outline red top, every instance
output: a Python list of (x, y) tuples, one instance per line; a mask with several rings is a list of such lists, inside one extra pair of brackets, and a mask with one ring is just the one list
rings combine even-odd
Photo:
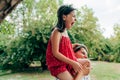
[[(74, 54), (74, 53), (71, 42), (69, 38), (69, 37), (62, 36), (59, 46), (59, 52), (63, 54), (65, 56), (73, 60), (77, 61), (77, 59)], [(46, 61), (48, 68), (49, 68), (57, 66), (65, 65), (66, 63), (63, 62), (54, 57), (52, 53), (52, 49), (51, 40), (49, 40), (46, 53)]]

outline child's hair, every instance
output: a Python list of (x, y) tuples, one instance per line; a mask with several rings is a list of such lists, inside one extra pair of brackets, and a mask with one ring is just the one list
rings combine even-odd
[(65, 28), (65, 21), (63, 19), (63, 15), (67, 15), (71, 12), (75, 10), (76, 9), (71, 6), (73, 5), (64, 5), (60, 6), (60, 7), (57, 12), (58, 21), (56, 26), (59, 32), (63, 32)]
[(86, 51), (87, 53), (88, 51), (87, 47), (83, 44), (79, 44), (81, 45), (76, 46), (73, 48), (74, 52), (76, 52), (80, 50), (82, 48), (84, 48)]

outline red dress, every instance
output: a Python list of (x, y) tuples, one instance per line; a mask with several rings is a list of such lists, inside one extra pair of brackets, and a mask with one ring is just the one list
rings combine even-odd
[[(51, 40), (49, 40), (46, 52), (46, 61), (48, 68), (51, 73), (51, 75), (55, 76), (55, 78), (58, 74), (67, 70), (73, 75), (75, 74), (75, 73), (71, 65), (65, 63), (61, 61), (54, 57), (52, 53), (52, 49)], [(69, 38), (69, 37), (62, 36), (59, 46), (59, 52), (61, 53), (65, 56), (75, 61), (77, 61), (76, 57), (75, 57), (71, 42)]]

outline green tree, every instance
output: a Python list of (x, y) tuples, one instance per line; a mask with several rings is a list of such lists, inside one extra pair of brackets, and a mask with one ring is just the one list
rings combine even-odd
[(15, 28), (14, 24), (11, 23), (6, 20), (5, 19), (2, 23), (1, 25), (0, 23), (0, 64), (2, 60), (3, 61), (6, 55), (5, 51), (5, 47), (6, 48), (8, 43), (10, 43), (10, 41), (13, 37), (13, 35), (15, 32)]
[[(15, 25), (17, 26), (19, 30), (15, 36), (15, 37), (11, 42), (6, 49), (7, 54), (7, 58), (3, 61), (3, 67), (5, 68), (8, 64), (13, 66), (15, 69), (15, 67), (18, 68), (18, 66), (21, 67), (28, 67), (31, 62), (35, 60), (41, 61), (43, 69), (45, 68), (45, 60), (46, 48), (47, 44), (50, 34), (51, 30), (53, 26), (54, 24), (55, 26), (56, 20), (57, 20), (55, 16), (57, 8), (58, 8), (58, 2), (55, 0), (46, 0), (48, 1), (41, 0), (37, 1), (37, 2), (33, 0), (26, 0), (24, 1), (23, 1), (13, 13), (12, 15), (11, 13), (11, 19), (16, 21)], [(15, 14), (17, 16), (12, 16)], [(16, 17), (19, 15), (21, 17)], [(22, 11), (19, 11), (20, 10)], [(20, 22), (17, 22), (18, 21)]]
[(77, 21), (75, 25), (71, 31), (72, 34), (75, 39), (74, 39), (75, 41), (74, 42), (82, 43), (83, 44), (87, 45), (87, 46), (89, 50), (89, 54), (91, 54), (88, 56), (97, 57), (98, 55), (98, 53), (102, 53), (101, 46), (105, 46), (101, 43), (100, 43), (104, 38), (102, 34), (101, 30), (99, 26), (97, 17), (95, 17), (93, 12), (91, 8), (90, 10), (87, 6), (84, 6), (80, 8), (77, 12)]
[(113, 48), (113, 53), (115, 57), (115, 62), (120, 62), (120, 24), (115, 24), (114, 27), (114, 38), (113, 36), (110, 40), (112, 44), (114, 41)]

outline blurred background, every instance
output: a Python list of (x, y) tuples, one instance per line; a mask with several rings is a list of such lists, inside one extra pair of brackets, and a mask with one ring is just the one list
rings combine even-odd
[[(93, 69), (91, 73), (91, 80), (120, 80), (120, 70), (118, 66), (120, 66), (120, 18), (119, 14), (120, 10), (119, 0), (65, 0), (23, 0), (23, 1), (16, 3), (16, 7), (11, 9), (12, 12), (4, 15), (2, 15), (6, 17), (2, 18), (1, 19), (1, 14), (0, 16), (1, 20), (0, 27), (0, 77), (1, 75), (0, 80), (40, 80), (54, 80), (54, 77), (52, 77), (47, 69), (46, 62), (45, 63), (46, 48), (49, 37), (51, 33), (51, 30), (53, 27), (57, 22), (57, 18), (56, 13), (59, 6), (63, 4), (71, 4), (76, 8), (77, 8), (76, 12), (76, 16), (77, 20), (73, 27), (68, 32), (72, 43), (79, 43), (83, 44), (87, 46), (89, 52), (88, 53), (89, 59), (92, 61)], [(7, 4), (4, 7), (5, 3), (4, 5), (0, 7), (0, 14), (4, 13), (9, 7), (6, 8)], [(2, 2), (7, 1), (15, 1), (13, 0), (0, 0), (0, 5), (2, 5)], [(21, 1), (19, 0), (14, 0), (16, 1)]]

